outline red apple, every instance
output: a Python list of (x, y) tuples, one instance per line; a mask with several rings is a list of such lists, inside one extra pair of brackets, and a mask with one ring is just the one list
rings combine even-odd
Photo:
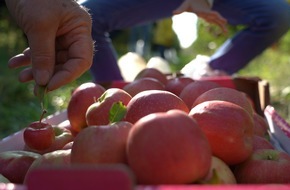
[(194, 102), (192, 106), (193, 107), (196, 105), (205, 101), (215, 100), (219, 100), (228, 101), (236, 104), (247, 110), (252, 116), (254, 112), (254, 109), (246, 94), (245, 93), (232, 88), (222, 87), (218, 87), (220, 88), (215, 88), (207, 91), (200, 95)]
[(253, 139), (253, 150), (262, 149), (275, 149), (275, 147), (265, 138), (254, 134)]
[(55, 141), (52, 146), (50, 150), (49, 150), (50, 152), (53, 151), (62, 149), (67, 143), (72, 142), (73, 142), (74, 138), (74, 136), (71, 131), (66, 128), (61, 127), (56, 125), (56, 126), (53, 127), (55, 134)]
[(48, 149), (40, 150), (31, 149), (30, 147), (26, 146), (25, 145), (24, 150), (29, 151), (35, 152), (41, 154), (43, 154), (57, 150), (63, 149), (64, 146), (68, 143), (73, 141), (74, 137), (71, 131), (66, 128), (61, 127), (57, 125), (53, 125), (55, 126), (52, 126), (55, 138), (54, 142), (51, 145)]
[(145, 90), (165, 90), (165, 86), (158, 80), (154, 78), (142, 78), (135, 80), (130, 83), (126, 84), (122, 89), (129, 93), (132, 97), (136, 95), (136, 94)]
[(237, 182), (233, 173), (230, 167), (223, 161), (217, 157), (213, 156), (212, 155), (211, 165), (210, 169), (206, 177), (199, 181), (199, 183), (204, 184), (237, 184)]
[(179, 97), (172, 93), (168, 91), (162, 90), (148, 90), (141, 92), (134, 96), (130, 101), (127, 106), (127, 112), (125, 116), (124, 120), (128, 121), (134, 124), (136, 121), (142, 117), (151, 113), (160, 112), (164, 112), (168, 111), (172, 109), (178, 109), (188, 113), (189, 111), (188, 107), (185, 104)]
[(50, 124), (39, 121), (35, 121), (37, 122), (33, 122), (27, 127), (26, 127), (23, 133), (23, 138), (26, 146), (27, 146), (31, 149), (37, 151), (42, 151), (47, 149), (51, 147), (55, 140), (55, 136), (53, 128)]
[(167, 112), (152, 113), (143, 117), (135, 123), (129, 133), (127, 144), (127, 156), (129, 165), (135, 175), (138, 184), (187, 184), (198, 180), (202, 178), (207, 174), (210, 167), (211, 159), (211, 152), (209, 144), (204, 134), (200, 129), (195, 121), (184, 112), (179, 110), (171, 110)]
[(44, 167), (48, 168), (53, 167), (70, 167), (70, 161), (71, 149), (66, 149), (68, 150), (57, 150), (50, 152), (44, 154), (39, 157), (32, 163), (27, 172), (25, 176), (24, 183), (25, 183), (27, 176), (32, 171), (39, 168)]
[(179, 76), (181, 77), (176, 77), (169, 79), (168, 80), (168, 81), (165, 87), (165, 90), (169, 91), (173, 93), (178, 96), (179, 96), (181, 92), (185, 87), (186, 86), (191, 83), (195, 81), (192, 78), (183, 76)]
[(257, 113), (256, 112), (253, 114), (254, 124), (254, 134), (255, 134), (262, 137), (268, 139), (269, 141), (269, 136), (268, 129), (269, 131), (269, 126), (265, 118)]
[(192, 107), (192, 105), (198, 96), (207, 91), (214, 88), (220, 87), (221, 86), (216, 83), (208, 81), (194, 81), (193, 83), (189, 84), (186, 86), (184, 88), (180, 93), (179, 96), (185, 103), (188, 107), (190, 110)]
[(82, 84), (76, 88), (73, 92), (70, 100), (69, 101), (67, 109), (67, 115), (69, 122), (70, 120), (72, 130), (78, 132), (84, 128), (87, 127), (86, 120), (86, 112), (88, 107), (105, 92), (105, 88), (102, 86), (98, 84), (90, 82), (88, 82)]
[(125, 90), (117, 88), (108, 88), (103, 94), (100, 98), (96, 100), (96, 102), (90, 105), (87, 110), (86, 115), (86, 121), (88, 126), (95, 125), (106, 125), (110, 123), (110, 111), (112, 107), (115, 103), (122, 103), (122, 105), (126, 106), (131, 99), (132, 98), (130, 94), (125, 91)]
[(0, 173), (12, 183), (21, 184), (23, 183), (26, 174), (28, 170), (31, 165), (37, 158), (41, 157), (41, 155), (33, 152), (23, 151), (6, 151), (0, 153)]
[(251, 115), (244, 109), (236, 104), (230, 102), (217, 100), (202, 102), (191, 109), (189, 115), (197, 121), (198, 125), (202, 130), (205, 134), (210, 143), (213, 155), (221, 159), (229, 165), (237, 164), (244, 161), (250, 156), (252, 152), (253, 130), (253, 119)]
[(100, 164), (111, 163), (109, 164), (116, 163), (126, 163), (126, 145), (128, 133), (132, 126), (132, 124), (128, 122), (121, 121), (112, 124), (96, 126), (90, 126), (83, 130), (77, 135), (75, 139), (72, 147), (71, 158), (71, 164)]
[(50, 152), (44, 154), (38, 158), (34, 161), (29, 169), (29, 171), (40, 167), (46, 167), (59, 166), (63, 167), (68, 166), (70, 166), (71, 157), (70, 159), (71, 153), (71, 149), (66, 149), (68, 150), (57, 150)]
[(166, 85), (167, 81), (167, 76), (163, 73), (157, 69), (153, 68), (146, 68), (144, 69), (138, 73), (136, 77), (133, 79), (136, 80), (142, 78), (154, 78), (161, 82), (162, 84)]
[(253, 152), (250, 158), (249, 158), (244, 162), (234, 167), (234, 173), (238, 183), (245, 184), (290, 184), (290, 155), (284, 152), (278, 150), (268, 149), (261, 149)]

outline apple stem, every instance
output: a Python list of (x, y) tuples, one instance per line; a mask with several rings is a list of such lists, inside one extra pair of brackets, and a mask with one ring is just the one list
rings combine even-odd
[(274, 158), (270, 155), (268, 155), (267, 158), (267, 160), (272, 160)]
[(39, 123), (41, 123), (43, 118), (44, 118), (44, 115), (48, 112), (46, 111), (48, 110), (44, 109), (43, 108), (42, 113), (40, 117)]

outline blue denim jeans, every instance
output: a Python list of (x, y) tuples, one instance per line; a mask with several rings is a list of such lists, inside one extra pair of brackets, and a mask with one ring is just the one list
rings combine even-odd
[[(283, 0), (215, 0), (212, 9), (217, 11), (228, 20), (229, 24), (236, 25), (242, 24), (246, 26), (243, 30), (238, 32), (237, 34), (226, 41), (211, 58), (210, 65), (212, 68), (222, 70), (229, 74), (233, 74), (243, 68), (253, 59), (287, 32), (290, 26), (290, 6)], [(95, 52), (92, 66), (90, 70), (96, 82), (103, 82), (115, 80), (123, 80), (117, 64), (117, 55), (112, 44), (108, 33), (114, 30), (118, 30), (130, 28), (137, 25), (146, 23), (172, 16), (172, 11), (181, 4), (184, 0), (171, 0), (167, 1), (163, 0), (86, 0), (81, 4), (89, 9), (93, 20), (92, 36), (95, 42)]]

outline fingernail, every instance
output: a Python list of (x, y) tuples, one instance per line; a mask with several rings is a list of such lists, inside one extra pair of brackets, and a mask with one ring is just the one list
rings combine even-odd
[(45, 70), (36, 70), (35, 76), (34, 78), (37, 84), (41, 86), (47, 85), (48, 82), (50, 77), (49, 72)]

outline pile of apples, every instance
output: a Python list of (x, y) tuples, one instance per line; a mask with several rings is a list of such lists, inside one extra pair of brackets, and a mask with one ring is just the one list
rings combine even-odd
[(124, 165), (132, 172), (136, 180), (136, 184), (145, 185), (178, 184), (253, 184), (290, 183), (290, 155), (274, 148), (270, 141), (268, 133), (268, 125), (264, 117), (256, 113), (252, 100), (244, 93), (235, 89), (223, 87), (216, 83), (204, 80), (195, 80), (182, 76), (168, 76), (153, 68), (146, 68), (140, 72), (132, 82), (124, 84), (123, 88), (105, 88), (100, 85), (90, 82), (82, 84), (73, 91), (67, 110), (67, 121), (65, 126), (58, 125), (54, 126), (41, 121), (34, 122), (26, 128), (23, 134), (25, 145), (23, 150), (2, 152), (0, 156), (0, 174), (9, 181), (13, 183), (25, 183), (26, 176), (35, 169), (45, 166), (60, 166), (71, 167), (83, 165)]

